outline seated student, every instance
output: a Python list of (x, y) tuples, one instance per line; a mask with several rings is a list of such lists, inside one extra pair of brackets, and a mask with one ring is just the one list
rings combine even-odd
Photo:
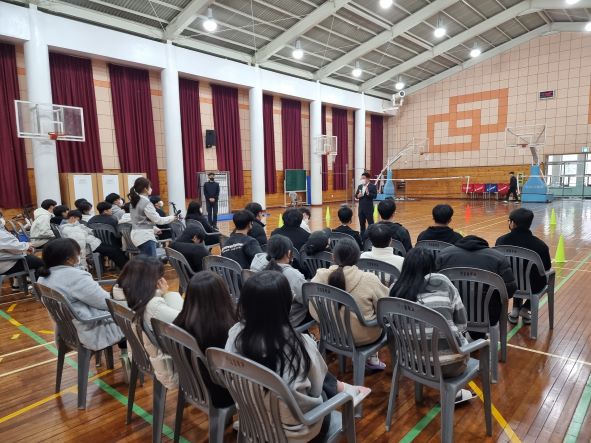
[[(439, 270), (458, 267), (468, 267), (485, 270), (495, 273), (502, 277), (506, 286), (508, 298), (512, 298), (517, 288), (514, 276), (508, 259), (500, 252), (490, 248), (486, 240), (473, 235), (469, 235), (457, 241), (455, 245), (446, 248), (441, 251), (437, 258), (436, 267)], [(501, 313), (501, 303), (497, 291), (490, 299), (489, 308), (490, 324), (494, 326), (498, 323)], [(469, 332), (473, 339), (484, 338), (484, 333)]]
[[(36, 277), (39, 269), (43, 266), (43, 261), (34, 255), (33, 256), (34, 248), (30, 243), (25, 242), (21, 242), (10, 232), (5, 229), (5, 220), (1, 211), (0, 214), (0, 260), (0, 275), (10, 274), (24, 271), (24, 263), (19, 258), (24, 255), (25, 259), (30, 270), (35, 271)], [(13, 284), (13, 289), (19, 289), (18, 285)]]
[[(315, 275), (309, 275), (309, 271), (306, 266), (303, 266), (303, 262), (304, 258), (313, 256), (322, 252), (330, 252), (329, 247), (329, 235), (326, 231), (323, 230), (319, 231), (314, 231), (310, 236), (307, 241), (304, 245), (300, 250), (302, 262), (301, 267), (305, 277), (308, 280), (312, 279)], [(331, 232), (329, 227), (327, 231)]]
[[(277, 373), (289, 387), (298, 405), (304, 414), (323, 403), (323, 394), (330, 398), (343, 391), (352, 395), (357, 404), (372, 391), (362, 386), (352, 386), (341, 382), (328, 372), (328, 368), (312, 337), (295, 332), (288, 318), (293, 296), (289, 283), (283, 275), (274, 271), (262, 271), (246, 281), (242, 289), (238, 307), (239, 321), (230, 329), (225, 347), (226, 351), (238, 354), (264, 366)], [(316, 436), (325, 432), (330, 424), (330, 415), (311, 426), (292, 426), (297, 421), (286, 408), (281, 408), (281, 419), (289, 440), (301, 442), (310, 441)]]
[(49, 199), (45, 199), (41, 204), (40, 208), (35, 209), (34, 214), (34, 220), (31, 226), (30, 233), (31, 244), (35, 247), (41, 247), (54, 237), (53, 233), (50, 226), (51, 219), (53, 216), (53, 210), (57, 205), (56, 201)]
[(209, 251), (204, 245), (204, 241), (206, 237), (205, 231), (197, 225), (189, 225), (175, 241), (170, 244), (170, 248), (171, 248), (181, 253), (186, 259), (194, 272), (200, 272), (203, 268), (202, 262), (204, 257), (210, 255)]
[[(202, 211), (202, 207), (200, 203), (196, 201), (191, 201), (188, 206), (187, 211), (185, 217), (186, 220), (195, 220), (201, 223), (205, 230), (208, 234), (220, 232), (209, 223), (207, 216), (203, 215)], [(205, 239), (205, 244), (209, 246), (219, 242), (219, 237), (213, 236), (208, 236), (206, 240)]]
[(271, 233), (271, 236), (279, 234), (288, 237), (292, 242), (294, 246), (299, 251), (309, 238), (310, 234), (302, 228), (300, 226), (303, 220), (302, 212), (298, 209), (294, 208), (288, 208), (283, 214), (283, 218), (284, 226), (276, 229)]
[[(540, 239), (532, 234), (530, 229), (534, 218), (534, 214), (531, 210), (524, 208), (519, 208), (512, 211), (509, 216), (509, 226), (510, 232), (500, 237), (496, 241), (496, 245), (507, 245), (525, 248), (536, 252), (541, 258), (546, 271), (550, 270), (552, 265), (548, 246)], [(519, 316), (521, 316), (524, 324), (531, 324), (530, 304), (530, 300), (523, 301), (522, 299), (514, 298), (512, 311), (508, 318), (511, 323), (517, 323)], [(540, 276), (536, 266), (534, 266), (531, 273), (531, 278), (530, 282), (533, 293), (541, 291), (547, 283), (546, 276)]]
[[(105, 300), (110, 298), (109, 293), (102, 289), (98, 282), (94, 281), (91, 275), (78, 267), (81, 259), (81, 251), (77, 242), (67, 238), (59, 238), (51, 241), (44, 247), (43, 254), (44, 267), (40, 272), (39, 283), (58, 291), (70, 301), (72, 309), (83, 319), (87, 319), (109, 313)], [(107, 319), (99, 322), (87, 323), (73, 322), (78, 334), (81, 343), (86, 347), (92, 350), (100, 350), (122, 341), (124, 336), (122, 332), (112, 319)], [(125, 347), (122, 342), (120, 347)], [(122, 353), (126, 352), (122, 348)]]
[(434, 240), (446, 242), (452, 244), (454, 244), (463, 237), (462, 235), (456, 232), (448, 226), (451, 223), (454, 212), (452, 207), (447, 204), (439, 204), (433, 208), (432, 213), (434, 224), (419, 234), (417, 241), (430, 240)]
[[(450, 280), (444, 275), (435, 273), (435, 261), (433, 256), (428, 250), (420, 248), (414, 248), (406, 255), (400, 277), (390, 291), (390, 296), (404, 299), (420, 304), (436, 311), (444, 316), (457, 342), (460, 347), (469, 343), (464, 336), (467, 329), (467, 314), (458, 291)], [(452, 353), (449, 344), (446, 339), (439, 339), (439, 355), (443, 378), (451, 378), (461, 375), (465, 370), (469, 357)], [(456, 396), (456, 404), (476, 397), (469, 390), (461, 389)], [(426, 337), (430, 340), (430, 336)]]
[(91, 228), (80, 223), (82, 215), (77, 209), (67, 214), (68, 220), (66, 224), (62, 225), (61, 232), (63, 237), (75, 240), (79, 245), (82, 252), (82, 257), (86, 257), (86, 246), (89, 245), (91, 252), (97, 252), (103, 256), (107, 257), (113, 261), (119, 269), (122, 269), (128, 261), (127, 257), (119, 247), (101, 243), (101, 240), (94, 236)]
[(112, 205), (112, 214), (118, 221), (122, 218), (125, 213), (123, 209), (124, 201), (120, 195), (116, 193), (111, 193), (105, 197), (105, 201)]
[(113, 204), (106, 202), (101, 202), (97, 204), (97, 210), (99, 214), (92, 217), (88, 222), (89, 225), (96, 224), (104, 224), (112, 226), (116, 229), (118, 225), (118, 221), (113, 215), (113, 210), (112, 212)]
[[(224, 348), (228, 337), (228, 331), (237, 321), (236, 307), (232, 299), (227, 286), (223, 279), (217, 274), (210, 271), (202, 271), (193, 276), (189, 283), (182, 309), (174, 321), (173, 324), (184, 330), (194, 337), (203, 353), (210, 347)], [(218, 408), (223, 408), (233, 405), (234, 401), (228, 391), (223, 387), (213, 382), (208, 369), (200, 363), (201, 375), (206, 386), (210, 393), (213, 405)]]
[[(396, 210), (396, 205), (393, 199), (387, 199), (382, 201), (378, 205), (378, 212), (381, 219), (380, 223), (385, 224), (390, 230), (391, 238), (400, 241), (408, 252), (412, 247), (410, 236), (408, 230), (399, 223), (393, 221)], [(363, 241), (369, 235), (365, 231)]]
[(90, 219), (94, 216), (94, 214), (92, 210), (93, 209), (93, 205), (89, 202), (85, 200), (79, 202), (76, 206), (81, 213), (82, 215), (82, 219), (81, 221), (85, 224), (87, 224)]
[[(135, 319), (142, 322), (142, 327), (152, 332), (151, 318), (156, 318), (165, 322), (172, 323), (180, 312), (183, 306), (183, 299), (179, 293), (169, 291), (168, 283), (164, 277), (164, 266), (160, 260), (155, 257), (143, 255), (138, 255), (127, 264), (122, 271), (112, 291), (114, 300), (126, 301), (127, 305), (135, 312)], [(174, 371), (171, 358), (164, 354), (144, 333), (143, 342), (152, 364), (157, 378), (168, 389), (176, 387), (178, 383), (178, 376)]]
[(50, 220), (50, 224), (53, 224), (58, 226), (58, 228), (61, 224), (66, 222), (66, 216), (69, 209), (66, 205), (58, 205), (53, 208), (53, 216)]
[[(155, 209), (159, 216), (163, 218), (167, 216), (163, 209), (164, 205), (159, 195), (149, 196), (150, 201), (154, 206)], [(170, 224), (162, 224), (155, 226), (161, 231), (158, 235), (158, 239), (161, 240), (171, 239), (172, 235)]]
[(293, 293), (293, 301), (290, 313), (290, 320), (292, 325), (296, 327), (302, 323), (308, 316), (308, 307), (304, 305), (302, 297), (302, 287), (306, 280), (303, 274), (291, 265), (293, 258), (293, 244), (287, 237), (280, 235), (275, 235), (269, 239), (266, 253), (257, 254), (254, 259), (251, 265), (251, 270), (257, 271), (268, 270), (281, 272), (288, 280)]
[[(357, 304), (365, 320), (370, 321), (376, 318), (377, 301), (388, 295), (388, 288), (382, 284), (375, 274), (362, 271), (356, 266), (360, 256), (360, 250), (356, 242), (352, 239), (342, 239), (335, 246), (333, 250), (333, 260), (335, 264), (328, 269), (318, 269), (316, 275), (311, 282), (326, 284), (347, 291), (353, 298)], [(380, 326), (368, 327), (362, 326), (355, 314), (351, 314), (351, 328), (356, 345), (367, 345), (379, 339), (382, 334), (382, 330)], [(377, 353), (368, 358), (366, 365), (367, 369), (383, 370), (386, 366), (384, 362), (380, 362)], [(311, 304), (309, 308), (313, 318), (318, 321), (318, 316)]]
[(306, 231), (306, 232), (310, 233), (312, 232), (310, 226), (309, 227), (311, 216), (311, 212), (308, 208), (304, 207), (301, 207), (300, 210), (302, 214), (302, 223), (301, 221), (300, 227)]
[(390, 245), (391, 239), (391, 232), (387, 225), (380, 223), (369, 225), (367, 230), (369, 238), (372, 244), (372, 250), (361, 253), (361, 258), (365, 258), (379, 260), (394, 266), (399, 270), (402, 269), (404, 258), (393, 253), (393, 249)]
[(337, 227), (332, 231), (346, 234), (350, 236), (357, 242), (360, 249), (364, 249), (359, 231), (355, 231), (349, 227), (352, 222), (353, 213), (352, 209), (346, 206), (342, 206), (338, 211), (338, 216), (341, 226)]
[(254, 257), (259, 253), (263, 252), (257, 240), (252, 237), (248, 236), (248, 232), (251, 230), (254, 219), (253, 215), (250, 211), (244, 210), (239, 210), (233, 214), (233, 221), (235, 229), (224, 243), (221, 253), (222, 256), (234, 260), (240, 264), (243, 269), (248, 269)]
[(254, 219), (253, 223), (252, 228), (248, 235), (254, 238), (258, 241), (261, 246), (267, 245), (267, 236), (265, 230), (265, 224), (263, 223), (263, 219), (265, 214), (262, 207), (259, 203), (251, 202), (246, 205), (244, 209), (250, 211), (254, 215)]

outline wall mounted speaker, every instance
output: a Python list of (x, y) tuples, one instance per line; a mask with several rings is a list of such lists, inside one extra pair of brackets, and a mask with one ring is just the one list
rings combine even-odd
[(210, 148), (216, 145), (216, 134), (214, 130), (206, 130), (205, 133), (205, 142), (206, 148)]

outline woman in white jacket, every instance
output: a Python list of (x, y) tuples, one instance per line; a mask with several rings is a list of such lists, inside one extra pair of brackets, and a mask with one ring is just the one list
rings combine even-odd
[[(139, 255), (125, 265), (113, 290), (113, 298), (120, 301), (126, 300), (127, 304), (136, 314), (136, 321), (140, 322), (144, 329), (152, 333), (151, 319), (155, 318), (170, 323), (174, 321), (182, 309), (184, 300), (178, 292), (169, 292), (167, 282), (164, 276), (164, 267), (161, 261), (154, 257)], [(179, 380), (173, 370), (171, 358), (163, 353), (156, 344), (151, 342), (148, 335), (144, 334), (143, 341), (158, 380), (169, 389), (177, 386)]]
[[(67, 298), (76, 314), (84, 319), (100, 316), (109, 312), (105, 300), (110, 297), (108, 292), (102, 289), (89, 273), (79, 268), (80, 256), (80, 248), (77, 242), (71, 239), (61, 238), (50, 241), (44, 248), (43, 253), (44, 268), (40, 272), (41, 277), (38, 282), (59, 292)], [(100, 350), (117, 343), (123, 342), (123, 333), (111, 318), (91, 324), (74, 322), (81, 343), (90, 350)], [(125, 348), (124, 341), (120, 347)]]

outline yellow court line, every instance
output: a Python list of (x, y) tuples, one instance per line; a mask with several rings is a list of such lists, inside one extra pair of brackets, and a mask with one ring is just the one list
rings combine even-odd
[(514, 348), (539, 354), (552, 357), (570, 361), (575, 363), (579, 363), (585, 365), (591, 366), (591, 362), (589, 362), (569, 357), (559, 355), (533, 349), (520, 346), (511, 344), (508, 344), (508, 346)]
[[(504, 432), (512, 443), (521, 443), (521, 441), (515, 433), (511, 427), (492, 403), (492, 415), (503, 429)], [(470, 388), (474, 391), (481, 400), (484, 401), (482, 392), (478, 386), (472, 381), (469, 384)]]
[(17, 333), (15, 335), (14, 333), (11, 337), (11, 340), (19, 339), (17, 338), (21, 335)]
[(11, 312), (14, 310), (17, 305), (18, 304), (14, 303), (10, 305), (6, 310), (6, 312), (10, 313)]
[(0, 355), (0, 359), (1, 358), (17, 354), (24, 352), (41, 347), (45, 347), (47, 346), (55, 343), (55, 341), (51, 341), (43, 344), (41, 344), (26, 348), (15, 351)]
[[(25, 413), (52, 400), (61, 396), (66, 393), (77, 393), (77, 386), (72, 386), (61, 391), (55, 394), (53, 394), (38, 401), (2, 417), (0, 417), (0, 424)], [(89, 383), (113, 371), (109, 369), (89, 378)]]
[(55, 332), (52, 330), (46, 330), (42, 329), (44, 330), (38, 330), (39, 333), (49, 335), (54, 335)]

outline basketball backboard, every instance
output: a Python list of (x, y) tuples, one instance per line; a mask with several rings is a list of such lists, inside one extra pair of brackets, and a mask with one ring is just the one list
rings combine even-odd
[(520, 148), (539, 147), (543, 147), (545, 144), (546, 135), (545, 131), (546, 127), (542, 124), (537, 124), (535, 125), (527, 125), (507, 127), (505, 135), (506, 137), (506, 146), (509, 148)]
[(85, 136), (83, 114), (83, 108), (79, 107), (51, 104), (43, 104), (19, 100), (15, 100), (15, 107), (17, 130), (17, 134), (19, 138), (43, 139), (84, 142)]

